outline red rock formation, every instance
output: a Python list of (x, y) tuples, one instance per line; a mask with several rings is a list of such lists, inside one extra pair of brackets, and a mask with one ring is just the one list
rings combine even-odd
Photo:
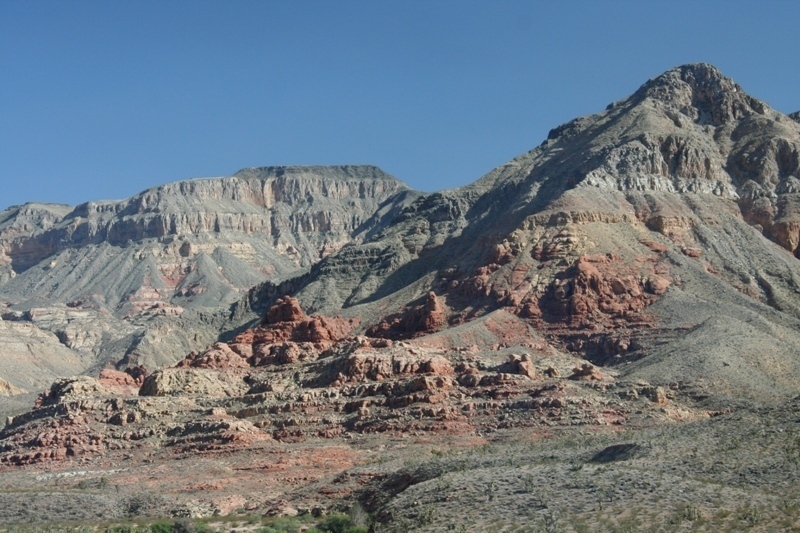
[(100, 373), (98, 382), (107, 389), (118, 394), (137, 396), (141, 384), (136, 381), (132, 376), (127, 373), (111, 369), (105, 369)]
[(244, 358), (227, 344), (223, 343), (217, 343), (200, 354), (191, 354), (185, 359), (175, 366), (180, 367), (209, 368), (216, 368), (220, 369), (229, 368), (246, 368), (250, 366)]
[(345, 338), (359, 322), (359, 318), (346, 320), (341, 317), (327, 317), (319, 315), (306, 316), (297, 299), (287, 296), (280, 299), (270, 308), (257, 328), (244, 331), (238, 335), (229, 343), (217, 343), (199, 354), (193, 353), (175, 366), (180, 367), (208, 368), (221, 369), (246, 368), (273, 364), (289, 364), (316, 357), (319, 353), (336, 342)]
[(144, 365), (138, 365), (138, 366), (127, 368), (124, 372), (130, 375), (134, 379), (137, 384), (141, 385), (146, 377), (149, 375), (149, 371), (147, 369)]
[(366, 334), (371, 337), (394, 339), (405, 339), (435, 332), (445, 325), (447, 321), (445, 309), (434, 292), (429, 292), (424, 303), (419, 306), (410, 307), (398, 314), (387, 316), (379, 323), (368, 329)]
[(597, 368), (590, 364), (585, 363), (580, 367), (573, 368), (573, 375), (568, 379), (587, 381), (613, 381), (613, 378), (603, 373)]
[(306, 318), (306, 316), (300, 305), (298, 300), (289, 296), (283, 298), (279, 298), (276, 302), (268, 311), (262, 321), (262, 325), (266, 325), (275, 324), (283, 322), (299, 322)]
[(510, 361), (516, 372), (521, 375), (526, 376), (534, 380), (536, 376), (535, 368), (531, 360), (530, 356), (526, 354), (521, 356), (516, 355), (512, 355)]
[(443, 357), (437, 356), (425, 358), (415, 357), (411, 355), (403, 356), (387, 356), (373, 353), (371, 354), (352, 354), (346, 359), (344, 372), (337, 378), (337, 382), (356, 382), (367, 380), (380, 381), (401, 375), (420, 374), (432, 374), (440, 376), (453, 374), (453, 369), (449, 361)]
[(619, 257), (613, 255), (603, 256), (593, 256), (587, 255), (579, 258), (568, 272), (568, 276), (553, 283), (550, 293), (540, 300), (540, 308), (548, 314), (558, 317), (563, 317), (573, 323), (580, 323), (591, 316), (594, 320), (604, 321), (603, 317), (628, 319), (653, 303), (653, 295), (663, 294), (671, 283), (667, 278), (653, 274), (645, 275), (632, 267), (625, 265)]
[(238, 350), (246, 350), (241, 345), (273, 344), (283, 342), (308, 342), (322, 345), (340, 340), (348, 335), (359, 322), (358, 318), (346, 320), (341, 317), (327, 317), (320, 315), (306, 316), (297, 299), (286, 296), (275, 303), (266, 314), (260, 326), (253, 330), (249, 330), (239, 335), (231, 342), (231, 346), (238, 346)]

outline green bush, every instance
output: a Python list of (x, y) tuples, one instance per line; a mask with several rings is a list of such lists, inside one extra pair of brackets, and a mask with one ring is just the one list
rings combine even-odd
[(121, 525), (117, 525), (107, 529), (106, 530), (107, 533), (151, 533), (151, 528), (146, 526), (140, 526), (129, 524), (125, 524)]
[(141, 492), (132, 495), (123, 503), (126, 514), (130, 517), (153, 515), (158, 516), (160, 513), (163, 517), (162, 511), (166, 504), (165, 499), (159, 495)]
[(172, 524), (172, 533), (196, 533), (196, 529), (190, 520), (184, 518), (176, 521)]
[(322, 531), (330, 533), (368, 533), (368, 527), (358, 526), (354, 525), (352, 520), (346, 515), (340, 513), (336, 513), (325, 518), (325, 520), (317, 527)]
[(296, 520), (289, 518), (278, 518), (267, 525), (258, 529), (258, 533), (297, 533), (300, 531), (300, 527)]
[(198, 523), (194, 525), (195, 529), (195, 533), (210, 533), (214, 531), (208, 524), (201, 522)]
[(333, 533), (347, 533), (348, 528), (351, 526), (351, 522), (348, 516), (339, 513), (335, 513), (325, 518), (325, 520), (318, 527), (323, 531)]
[(157, 522), (150, 525), (150, 529), (152, 533), (173, 533), (173, 529), (171, 524), (167, 522)]

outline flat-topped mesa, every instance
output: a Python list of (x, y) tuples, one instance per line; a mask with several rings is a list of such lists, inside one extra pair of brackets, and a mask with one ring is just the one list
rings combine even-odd
[[(282, 239), (297, 249), (304, 243), (303, 235), (312, 242), (309, 250), (303, 250), (306, 262), (318, 259), (321, 249), (342, 246), (361, 223), (369, 219), (383, 202), (400, 191), (409, 190), (404, 183), (373, 165), (329, 166), (260, 167), (243, 169), (228, 177), (188, 179), (153, 187), (124, 200), (114, 201), (85, 202), (73, 208), (40, 204), (11, 208), (0, 213), (0, 255), (7, 254), (12, 260), (17, 274), (60, 250), (104, 243), (124, 245), (131, 241), (180, 235), (240, 233), (271, 236), (276, 242)], [(318, 237), (319, 233), (328, 234), (327, 239)]]
[(75, 209), (74, 218), (99, 218), (97, 230), (103, 239), (116, 242), (168, 235), (219, 232), (265, 233), (275, 236), (276, 232), (312, 233), (317, 232), (351, 232), (357, 224), (366, 220), (381, 203), (394, 194), (408, 187), (400, 181), (375, 167), (313, 167), (268, 167), (243, 169), (231, 176), (222, 178), (203, 178), (173, 182), (146, 190), (127, 200), (115, 203), (113, 210), (103, 203), (88, 203)]
[(290, 178), (313, 176), (336, 180), (361, 180), (365, 179), (390, 181), (397, 182), (398, 180), (375, 165), (346, 165), (330, 166), (310, 165), (308, 166), (280, 166), (246, 167), (236, 172), (233, 177), (249, 179)]

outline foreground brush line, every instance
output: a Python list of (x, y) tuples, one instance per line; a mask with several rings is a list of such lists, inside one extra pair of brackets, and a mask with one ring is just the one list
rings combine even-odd
[[(0, 360), (0, 407), (11, 416), (0, 433), (0, 523), (119, 520), (157, 516), (208, 520), (240, 514), (313, 518), (362, 508), (369, 531), (798, 531), (800, 419), (800, 119), (774, 111), (707, 64), (671, 69), (604, 111), (555, 128), (541, 145), (465, 187), (431, 194), (414, 193), (373, 167), (254, 168), (233, 177), (163, 186), (121, 203), (71, 214), (22, 209), (0, 221), (6, 271), (0, 340), (12, 348)], [(109, 240), (118, 228), (141, 227), (142, 235), (128, 244)], [(96, 273), (69, 262), (103, 249)], [(262, 278), (242, 274), (237, 261), (259, 266)], [(112, 264), (141, 266), (134, 274), (117, 277)], [(212, 225), (207, 215), (224, 204), (227, 214)]]
[(352, 517), (342, 513), (335, 513), (323, 518), (315, 518), (308, 516), (298, 517), (265, 518), (258, 516), (236, 516), (209, 519), (195, 520), (185, 518), (177, 519), (143, 520), (121, 523), (99, 524), (29, 526), (14, 526), (7, 528), (0, 528), (0, 531), (11, 533), (29, 533), (46, 531), (52, 533), (70, 532), (79, 533), (211, 533), (234, 531), (263, 533), (367, 533), (368, 525), (357, 525), (358, 523), (367, 524), (370, 517), (361, 514)]

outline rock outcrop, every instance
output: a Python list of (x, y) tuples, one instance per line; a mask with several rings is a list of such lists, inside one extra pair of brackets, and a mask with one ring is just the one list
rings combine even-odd
[(434, 292), (429, 292), (424, 302), (420, 305), (407, 308), (402, 312), (385, 318), (378, 324), (369, 328), (367, 332), (367, 336), (391, 339), (405, 339), (432, 333), (442, 328), (447, 322), (446, 311)]
[(63, 378), (55, 381), (48, 392), (40, 394), (37, 400), (37, 406), (43, 406), (56, 404), (66, 400), (86, 399), (111, 396), (113, 394), (111, 390), (105, 386), (97, 379), (86, 376), (77, 376), (79, 377)]
[(28, 391), (19, 387), (13, 385), (4, 380), (0, 379), (0, 396), (14, 396), (27, 393)]
[(336, 342), (345, 338), (359, 323), (359, 318), (347, 320), (340, 317), (327, 317), (318, 315), (306, 316), (297, 299), (287, 296), (279, 299), (267, 312), (258, 327), (239, 334), (229, 343), (218, 343), (199, 353), (193, 353), (178, 363), (177, 368), (209, 368), (224, 369), (247, 368), (267, 365), (296, 363), (300, 360), (313, 359)]
[(232, 379), (226, 379), (224, 375), (206, 370), (185, 368), (159, 370), (145, 378), (144, 382), (138, 392), (139, 396), (175, 396), (192, 397), (197, 396), (214, 398), (215, 397), (237, 396), (244, 393), (246, 389), (244, 384)]

